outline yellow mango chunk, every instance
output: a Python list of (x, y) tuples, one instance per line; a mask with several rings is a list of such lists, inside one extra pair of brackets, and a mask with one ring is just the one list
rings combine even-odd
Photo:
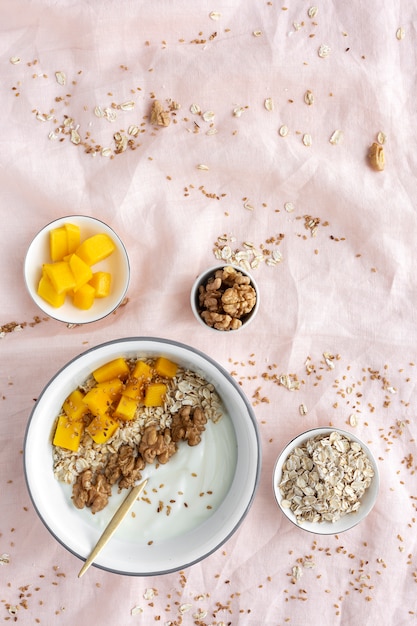
[(108, 412), (113, 403), (113, 399), (111, 395), (107, 389), (96, 386), (87, 392), (83, 399), (83, 401), (88, 408), (91, 413), (96, 416), (105, 416)]
[(121, 379), (116, 378), (108, 381), (100, 382), (102, 383), (97, 383), (96, 388), (103, 389), (110, 396), (113, 401), (119, 398), (122, 392), (123, 387), (123, 383)]
[(64, 261), (59, 261), (52, 263), (47, 263), (43, 265), (43, 271), (49, 278), (56, 292), (60, 294), (64, 293), (75, 287), (75, 279), (72, 273), (68, 262)]
[(58, 294), (54, 288), (50, 280), (47, 275), (43, 273), (38, 285), (37, 294), (52, 306), (56, 308), (60, 307), (64, 304), (65, 300), (65, 292)]
[(99, 233), (84, 240), (76, 250), (76, 254), (86, 263), (91, 266), (108, 257), (115, 250), (115, 245), (112, 239), (106, 233)]
[(74, 292), (78, 290), (80, 287), (89, 282), (93, 275), (90, 266), (85, 263), (82, 259), (75, 254), (71, 254), (68, 260), (69, 266), (75, 280), (75, 285), (73, 288)]
[(144, 399), (144, 405), (148, 407), (154, 407), (163, 405), (164, 399), (167, 389), (166, 385), (161, 383), (152, 383), (147, 387)]
[(65, 223), (64, 228), (66, 232), (67, 240), (67, 254), (73, 254), (80, 245), (81, 239), (79, 226), (69, 223)]
[(143, 399), (144, 393), (144, 380), (131, 379), (126, 385), (123, 391), (123, 395), (136, 401)]
[(122, 395), (118, 404), (112, 416), (119, 418), (123, 420), (131, 420), (135, 418), (136, 411), (138, 406), (138, 401), (129, 397)]
[(145, 362), (138, 360), (135, 364), (132, 373), (132, 378), (138, 379), (147, 379), (151, 380), (153, 372), (151, 366)]
[(80, 390), (76, 389), (68, 396), (63, 405), (63, 409), (67, 417), (72, 421), (80, 421), (85, 414), (87, 413), (88, 409), (87, 405), (83, 401), (84, 397), (84, 393)]
[(52, 228), (49, 234), (49, 239), (50, 257), (53, 262), (57, 261), (61, 261), (68, 253), (68, 241), (67, 232), (65, 226)]
[(80, 309), (85, 310), (90, 309), (94, 302), (95, 296), (95, 289), (88, 284), (82, 284), (73, 294), (73, 302), (74, 306)]
[(156, 361), (154, 368), (157, 373), (162, 376), (168, 378), (172, 378), (176, 375), (178, 368), (177, 364), (164, 357), (159, 357)]
[(108, 416), (96, 416), (92, 421), (86, 428), (86, 430), (90, 435), (95, 443), (100, 444), (107, 442), (110, 437), (115, 433), (119, 426), (118, 423)]
[(107, 363), (93, 371), (93, 376), (95, 380), (99, 383), (117, 378), (124, 379), (128, 376), (130, 371), (127, 363), (124, 358), (120, 357)]
[(89, 284), (94, 287), (96, 295), (94, 296), (97, 298), (102, 298), (106, 297), (110, 294), (111, 286), (111, 274), (108, 272), (101, 271), (93, 274), (91, 280), (89, 280)]
[(58, 419), (53, 441), (53, 445), (73, 451), (77, 451), (79, 447), (80, 442), (84, 429), (84, 424), (81, 420), (75, 422), (71, 420), (65, 415), (60, 415)]

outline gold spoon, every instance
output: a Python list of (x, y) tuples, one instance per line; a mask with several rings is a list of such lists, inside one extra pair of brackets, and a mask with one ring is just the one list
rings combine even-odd
[(148, 482), (148, 478), (138, 485), (134, 486), (116, 511), (109, 523), (103, 532), (94, 548), (85, 562), (78, 575), (78, 579), (84, 574), (93, 562), (96, 557), (110, 539), (119, 525), (122, 521)]

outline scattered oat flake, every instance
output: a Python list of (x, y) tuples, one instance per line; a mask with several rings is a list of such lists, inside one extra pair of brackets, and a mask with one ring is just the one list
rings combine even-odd
[(198, 166), (197, 164), (197, 169), (205, 171), (208, 171), (209, 169), (209, 167), (208, 166), (203, 164), (199, 164)]
[(21, 58), (17, 56), (12, 56), (10, 59), (10, 63), (14, 65), (19, 64), (21, 62)]
[(144, 593), (142, 597), (146, 600), (150, 600), (154, 598), (157, 594), (156, 589), (152, 588), (147, 588)]
[(105, 157), (107, 157), (111, 156), (112, 152), (112, 149), (110, 148), (103, 148), (101, 151), (101, 155)]
[(253, 205), (251, 204), (247, 201), (244, 204), (244, 208), (248, 210), (253, 211), (254, 209)]
[(242, 113), (245, 111), (245, 107), (241, 106), (238, 106), (233, 109), (233, 116), (236, 117), (241, 117)]
[(78, 129), (71, 129), (71, 133), (70, 138), (71, 142), (76, 145), (80, 144), (81, 140), (81, 138), (77, 130)]
[(94, 109), (94, 113), (96, 117), (101, 118), (105, 116), (105, 114), (103, 110), (100, 106), (96, 106)]
[(307, 408), (305, 404), (303, 402), (299, 407), (299, 412), (301, 416), (303, 416), (307, 415)]
[(261, 34), (263, 34), (261, 30), (256, 30), (252, 32), (255, 37), (259, 37), (263, 35)]
[(349, 418), (349, 423), (352, 427), (356, 427), (358, 423), (357, 417), (356, 414), (351, 414)]
[(139, 606), (136, 606), (131, 609), (131, 615), (134, 616), (143, 613), (143, 609)]
[(342, 142), (343, 138), (343, 131), (339, 130), (341, 129), (336, 129), (332, 134), (329, 140), (332, 145), (337, 145)]
[(8, 565), (10, 562), (10, 555), (5, 553), (3, 553), (0, 557), (0, 566), (4, 565)]
[(303, 135), (302, 140), (304, 146), (309, 147), (312, 145), (312, 136), (309, 134), (307, 133)]
[(222, 15), (220, 12), (216, 11), (212, 11), (209, 15), (210, 19), (216, 21), (220, 19)]
[(292, 575), (295, 580), (299, 580), (303, 574), (302, 568), (301, 567), (297, 565), (292, 568)]
[(331, 51), (331, 48), (326, 44), (322, 44), (319, 48), (318, 52), (318, 56), (321, 58), (325, 58), (329, 56)]
[(56, 80), (58, 84), (63, 86), (66, 85), (66, 77), (65, 73), (61, 71), (56, 71), (55, 74)]
[(190, 112), (193, 114), (199, 114), (201, 111), (200, 105), (192, 103), (190, 107)]
[(209, 122), (213, 121), (215, 117), (215, 113), (212, 111), (205, 111), (207, 112), (203, 113), (202, 117), (204, 121)]
[(286, 137), (288, 134), (289, 130), (287, 125), (281, 125), (281, 126), (278, 131), (279, 135), (282, 137)]
[(403, 40), (405, 36), (405, 31), (403, 27), (399, 27), (396, 32), (396, 36), (397, 40)]
[(313, 18), (317, 16), (318, 12), (318, 7), (314, 6), (313, 6), (308, 9), (308, 17)]
[(294, 211), (295, 209), (295, 207), (293, 203), (291, 202), (287, 202), (284, 204), (284, 208), (286, 212), (290, 213)]
[(181, 605), (180, 604), (179, 611), (181, 615), (182, 615), (187, 612), (192, 608), (192, 604), (186, 603)]
[(264, 106), (267, 111), (273, 111), (274, 109), (274, 104), (273, 99), (269, 97), (270, 98), (266, 98), (264, 102)]
[(135, 105), (134, 101), (128, 101), (121, 104), (120, 107), (121, 110), (126, 111), (133, 110), (135, 106)]

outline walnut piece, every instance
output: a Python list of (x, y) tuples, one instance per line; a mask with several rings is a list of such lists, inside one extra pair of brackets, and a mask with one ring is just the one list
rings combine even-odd
[(173, 441), (177, 442), (181, 440), (187, 441), (189, 446), (194, 446), (199, 444), (201, 440), (201, 435), (204, 430), (207, 419), (202, 409), (199, 407), (183, 406), (173, 417), (171, 429)]
[(151, 124), (156, 125), (167, 127), (170, 123), (171, 119), (168, 112), (164, 110), (161, 104), (158, 100), (154, 100), (151, 111), (151, 116), (150, 118)]
[(385, 160), (384, 147), (378, 143), (374, 142), (371, 146), (368, 153), (368, 157), (372, 168), (378, 171), (383, 171), (385, 166)]
[(152, 464), (156, 458), (162, 464), (166, 463), (169, 459), (177, 450), (176, 444), (171, 439), (169, 429), (165, 429), (162, 434), (155, 425), (149, 425), (144, 431), (139, 446), (139, 452), (145, 462)]
[(207, 325), (219, 330), (235, 330), (241, 327), (244, 319), (253, 309), (256, 303), (256, 292), (252, 285), (249, 277), (243, 274), (230, 265), (216, 271), (204, 285), (200, 285), (198, 295), (198, 304), (201, 317)]
[(72, 498), (75, 506), (80, 509), (84, 508), (85, 506), (90, 507), (93, 514), (103, 509), (107, 506), (109, 498), (111, 494), (111, 485), (107, 482), (106, 477), (102, 474), (98, 474), (93, 483), (93, 475), (92, 471), (88, 469), (81, 473), (74, 484)]

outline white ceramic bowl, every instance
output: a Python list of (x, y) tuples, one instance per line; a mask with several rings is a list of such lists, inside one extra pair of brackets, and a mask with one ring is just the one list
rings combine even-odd
[[(95, 565), (112, 572), (133, 575), (157, 575), (185, 568), (201, 560), (217, 549), (236, 531), (251, 506), (257, 488), (261, 465), (260, 443), (256, 421), (249, 402), (233, 379), (220, 365), (199, 351), (180, 343), (158, 338), (125, 338), (99, 345), (76, 357), (60, 370), (42, 391), (31, 413), (24, 442), (24, 468), (28, 490), (37, 513), (52, 535), (73, 554), (82, 559), (87, 557), (119, 504), (127, 493), (119, 494), (115, 490), (106, 508), (93, 516), (89, 509), (76, 509), (71, 500), (72, 487), (54, 479), (52, 464), (51, 430), (65, 398), (99, 366), (118, 357), (152, 357), (162, 355), (200, 374), (215, 387), (223, 403), (224, 414), (220, 422), (207, 424), (200, 445), (191, 448), (185, 442), (165, 466), (147, 465), (142, 478), (148, 477), (147, 494), (152, 501), (152, 507), (141, 501), (134, 504), (135, 517), (128, 516), (97, 558)], [(152, 493), (162, 486), (165, 490), (165, 501), (172, 497), (182, 505), (180, 513), (184, 510), (181, 498), (187, 498), (186, 518), (157, 512), (159, 495)], [(212, 493), (213, 509), (202, 504), (201, 492)]]
[[(113, 312), (120, 304), (125, 296), (129, 284), (130, 274), (130, 269), (128, 257), (125, 247), (116, 233), (105, 223), (92, 217), (77, 215), (70, 215), (56, 220), (45, 226), (33, 239), (26, 254), (24, 265), (24, 279), (30, 295), (39, 308), (50, 317), (68, 324), (82, 324), (98, 321)], [(52, 229), (63, 225), (67, 222), (80, 226), (81, 240), (98, 233), (105, 233), (110, 236), (115, 244), (116, 248), (108, 258), (94, 265), (93, 271), (106, 271), (111, 273), (112, 277), (111, 294), (104, 298), (97, 298), (91, 308), (87, 310), (83, 310), (76, 308), (68, 297), (63, 305), (58, 308), (53, 307), (37, 294), (37, 289), (42, 269), (42, 264), (50, 262), (49, 249), (49, 234)]]
[[(255, 281), (249, 272), (238, 266), (231, 264), (223, 263), (209, 268), (199, 275), (192, 286), (190, 297), (191, 308), (197, 321), (203, 326), (215, 332), (230, 332), (234, 333), (247, 327), (247, 326), (255, 317), (258, 311), (260, 302), (259, 289)], [(222, 331), (214, 328), (205, 323), (205, 322), (201, 316), (201, 308), (199, 305), (199, 287), (206, 284), (209, 279), (213, 276), (217, 270), (225, 268), (223, 267), (232, 267), (244, 275), (249, 277), (252, 285), (256, 293), (256, 302), (254, 307), (251, 312), (242, 319), (242, 326), (232, 331)]]
[[(325, 427), (312, 429), (302, 433), (287, 444), (278, 457), (273, 472), (273, 489), (276, 501), (283, 514), (292, 522), (301, 529), (314, 533), (324, 535), (336, 534), (350, 529), (365, 519), (372, 509), (376, 501), (379, 488), (379, 473), (377, 463), (370, 449), (356, 436), (341, 429)], [(283, 497), (280, 492), (279, 485), (281, 481), (283, 464), (294, 449), (313, 437), (330, 435), (333, 432), (337, 432), (351, 440), (359, 443), (366, 454), (374, 470), (374, 476), (370, 485), (362, 498), (360, 507), (357, 512), (348, 513), (335, 522), (304, 522), (299, 524), (293, 512), (288, 508), (282, 506)]]

